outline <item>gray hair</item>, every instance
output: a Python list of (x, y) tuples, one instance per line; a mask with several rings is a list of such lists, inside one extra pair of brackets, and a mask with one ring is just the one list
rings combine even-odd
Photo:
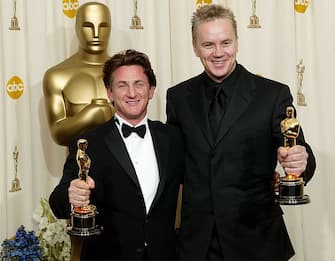
[(223, 6), (216, 4), (212, 4), (208, 5), (203, 5), (196, 10), (193, 14), (191, 19), (192, 31), (192, 39), (194, 43), (196, 39), (196, 32), (199, 25), (200, 24), (204, 22), (207, 22), (222, 18), (230, 20), (233, 26), (236, 38), (238, 38), (237, 31), (237, 22), (236, 22), (234, 13), (228, 8), (224, 8)]

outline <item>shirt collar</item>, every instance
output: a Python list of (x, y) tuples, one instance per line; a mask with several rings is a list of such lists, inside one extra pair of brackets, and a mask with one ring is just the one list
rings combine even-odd
[(148, 124), (148, 120), (147, 113), (145, 116), (138, 124), (134, 126), (131, 124), (126, 120), (119, 116), (120, 115), (116, 112), (115, 112), (114, 116), (116, 120), (116, 121), (121, 127), (123, 123), (124, 123), (130, 126), (136, 127), (144, 124), (145, 125), (147, 126)]
[(217, 88), (221, 88), (224, 90), (225, 94), (227, 97), (231, 97), (232, 93), (234, 89), (234, 85), (235, 85), (238, 78), (241, 70), (241, 66), (236, 62), (236, 64), (235, 68), (231, 74), (225, 79), (222, 82), (218, 83), (214, 81), (208, 76), (206, 72), (205, 73), (205, 83), (206, 93), (209, 98), (214, 97)]

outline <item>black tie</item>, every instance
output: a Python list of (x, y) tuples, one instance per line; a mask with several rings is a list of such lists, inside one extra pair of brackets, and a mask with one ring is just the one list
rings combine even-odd
[(216, 92), (216, 93), (210, 105), (209, 110), (209, 116), (208, 114), (210, 126), (212, 131), (213, 137), (215, 137), (219, 128), (220, 122), (224, 114), (224, 100), (225, 96), (224, 92), (222, 88), (219, 88)]
[(144, 124), (137, 127), (132, 127), (128, 125), (123, 123), (121, 128), (123, 136), (126, 138), (133, 132), (137, 133), (138, 136), (142, 138), (144, 138), (146, 131), (146, 126)]

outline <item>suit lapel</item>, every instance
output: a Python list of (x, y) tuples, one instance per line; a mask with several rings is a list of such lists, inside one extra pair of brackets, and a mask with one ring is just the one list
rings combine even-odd
[(235, 122), (248, 107), (255, 94), (256, 90), (256, 86), (254, 82), (249, 76), (249, 72), (247, 72), (242, 66), (242, 70), (235, 86), (234, 85), (234, 90), (232, 98), (227, 110), (221, 122), (220, 127), (218, 131), (214, 145), (216, 145), (224, 136), (227, 132), (233, 125)]
[(159, 125), (149, 120), (148, 122), (150, 130), (152, 137), (154, 147), (157, 160), (158, 167), (160, 180), (159, 183), (155, 197), (152, 203), (148, 214), (150, 214), (151, 210), (156, 204), (161, 195), (166, 183), (167, 172), (168, 168), (168, 162), (169, 142), (168, 137), (166, 133), (162, 130), (159, 128), (161, 128), (159, 123)]
[(140, 185), (137, 177), (136, 172), (130, 158), (125, 145), (119, 132), (116, 126), (114, 121), (111, 121), (111, 123), (107, 132), (105, 139), (107, 146), (113, 155), (118, 161), (132, 181), (139, 187), (140, 187)]
[[(169, 141), (167, 135), (164, 131), (160, 130), (160, 126), (149, 120), (148, 122), (154, 146), (159, 171), (160, 179), (156, 195), (148, 213), (149, 214), (151, 210), (155, 205), (163, 192), (166, 181), (168, 165), (168, 161)], [(125, 145), (116, 126), (114, 122), (112, 122), (109, 127), (105, 140), (108, 148), (114, 156), (118, 161), (132, 181), (140, 188), (140, 185), (137, 177), (136, 172), (131, 161)]]
[(206, 101), (206, 96), (204, 88), (204, 76), (205, 72), (204, 72), (197, 77), (194, 82), (191, 83), (188, 87), (190, 93), (189, 104), (195, 120), (195, 122), (201, 130), (202, 132), (209, 144), (213, 144), (213, 138), (210, 129), (208, 118), (208, 107)]

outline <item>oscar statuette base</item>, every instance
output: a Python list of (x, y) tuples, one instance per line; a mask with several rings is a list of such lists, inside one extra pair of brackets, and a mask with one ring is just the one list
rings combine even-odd
[(251, 16), (250, 15), (250, 19), (249, 23), (248, 28), (261, 28), (261, 25), (259, 23), (259, 18), (255, 15)]
[(102, 233), (102, 229), (98, 226), (96, 225), (95, 218), (97, 214), (96, 207), (92, 205), (87, 206), (75, 208), (74, 208), (71, 214), (71, 219), (70, 226), (67, 227), (67, 232), (69, 235), (85, 237), (90, 236), (96, 235), (100, 235)]
[(279, 184), (279, 195), (277, 199), (277, 202), (282, 205), (298, 205), (310, 203), (310, 199), (308, 195), (304, 195), (304, 182), (302, 178), (298, 177), (293, 177), (289, 175), (280, 179)]

